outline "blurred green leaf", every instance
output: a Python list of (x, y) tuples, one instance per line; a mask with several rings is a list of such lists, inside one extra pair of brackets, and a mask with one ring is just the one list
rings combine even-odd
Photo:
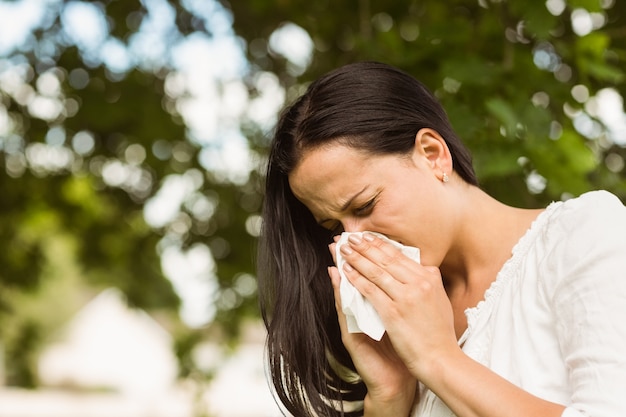
[(489, 98), (484, 102), (487, 109), (506, 129), (509, 135), (512, 135), (518, 124), (518, 117), (509, 103), (501, 98)]
[[(377, 59), (398, 66), (421, 80), (443, 103), (454, 126), (472, 151), (482, 188), (504, 202), (525, 207), (542, 206), (566, 193), (578, 193), (594, 188), (608, 188), (626, 200), (626, 171), (603, 163), (609, 154), (626, 157), (623, 146), (611, 143), (598, 115), (587, 115), (599, 125), (598, 139), (587, 138), (574, 129), (571, 89), (582, 84), (591, 96), (608, 87), (625, 96), (624, 72), (626, 57), (626, 2), (601, 2), (597, 0), (569, 0), (561, 14), (553, 16), (544, 4), (524, 1), (416, 0), (340, 2), (293, 0), (219, 0), (225, 11), (218, 19), (204, 18), (214, 9), (190, 10), (191, 2), (166, 1), (174, 24), (161, 41), (150, 44), (165, 51), (151, 63), (133, 54), (129, 71), (115, 72), (64, 37), (59, 10), (68, 0), (48, 5), (48, 20), (19, 48), (0, 57), (0, 72), (16, 67), (25, 75), (17, 95), (7, 78), (0, 85), (0, 119), (6, 122), (0, 137), (0, 238), (9, 243), (0, 256), (0, 322), (27, 315), (12, 303), (18, 293), (38, 299), (37, 290), (53, 279), (51, 259), (66, 259), (83, 285), (90, 288), (119, 287), (131, 305), (176, 315), (181, 300), (160, 267), (163, 247), (171, 244), (183, 251), (196, 245), (208, 246), (215, 261), (215, 298), (216, 315), (212, 327), (223, 327), (221, 333), (233, 343), (245, 318), (258, 316), (254, 287), (242, 285), (254, 278), (255, 236), (248, 227), (261, 210), (263, 165), (255, 166), (249, 179), (234, 184), (201, 162), (203, 147), (179, 113), (193, 92), (180, 87), (180, 74), (168, 59), (176, 44), (198, 34), (210, 40), (216, 35), (231, 37), (231, 28), (248, 61), (241, 81), (250, 99), (261, 95), (255, 81), (260, 74), (274, 74), (290, 99), (321, 74), (348, 62)], [(201, 184), (170, 221), (158, 226), (148, 224), (143, 215), (146, 203), (156, 196), (166, 177), (200, 172)], [(127, 0), (100, 3), (113, 39), (123, 45), (140, 38), (141, 23), (152, 13), (146, 2)], [(268, 47), (272, 33), (288, 21), (307, 31), (315, 43), (311, 64), (304, 71)], [(57, 74), (64, 107), (57, 119), (36, 118), (26, 98), (46, 85), (38, 79), (49, 70)], [(238, 124), (262, 162), (271, 134), (271, 126), (257, 125), (245, 111), (241, 120), (228, 121), (232, 126)], [(594, 30), (582, 37), (573, 31), (571, 16), (577, 7), (596, 13)], [(61, 168), (47, 168), (33, 163), (35, 152), (69, 154), (74, 162)], [(24, 318), (22, 340), (15, 334), (11, 341), (25, 340), (25, 346), (50, 325), (37, 322), (29, 329)], [(110, 183), (102, 173), (105, 167), (137, 179), (136, 183)], [(199, 335), (180, 331), (180, 355), (187, 357)], [(214, 204), (212, 214), (205, 219), (195, 213), (193, 203), (204, 199)], [(527, 177), (536, 172), (547, 180), (545, 190), (528, 190)], [(94, 146), (80, 152), (76, 147), (77, 136), (90, 136)], [(222, 56), (205, 57), (218, 67)], [(215, 103), (204, 103), (207, 118)], [(207, 81), (208, 77), (190, 84), (189, 90)], [(61, 244), (55, 239), (66, 236), (73, 243)], [(580, 103), (577, 112), (589, 111), (585, 103)], [(50, 245), (58, 247), (59, 253), (50, 254)], [(133, 153), (144, 156), (133, 161)]]

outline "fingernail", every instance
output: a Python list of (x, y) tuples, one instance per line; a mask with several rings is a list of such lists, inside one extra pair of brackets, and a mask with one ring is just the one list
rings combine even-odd
[(363, 239), (364, 239), (370, 242), (374, 241), (375, 237), (373, 234), (369, 233), (363, 233)]
[(349, 272), (353, 271), (353, 268), (347, 263), (346, 263), (343, 265), (343, 269), (347, 272)]
[(349, 255), (353, 253), (352, 249), (350, 249), (348, 245), (342, 245), (340, 249), (341, 252), (346, 255)]
[(362, 241), (361, 237), (358, 235), (350, 235), (348, 239), (351, 243), (356, 244), (360, 244)]

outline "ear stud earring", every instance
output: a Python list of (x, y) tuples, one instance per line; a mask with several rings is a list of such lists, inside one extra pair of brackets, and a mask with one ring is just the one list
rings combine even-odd
[(444, 172), (442, 176), (442, 182), (444, 183), (448, 183), (449, 181), (449, 176)]

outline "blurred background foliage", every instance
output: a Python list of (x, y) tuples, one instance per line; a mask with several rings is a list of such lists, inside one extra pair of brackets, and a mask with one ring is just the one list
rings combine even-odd
[[(362, 60), (380, 60), (397, 66), (416, 76), (438, 95), (458, 132), (472, 150), (482, 188), (509, 204), (531, 207), (598, 188), (609, 189), (626, 200), (626, 125), (623, 106), (626, 53), (626, 3), (613, 0), (395, 0), (352, 0), (344, 2), (297, 0), (116, 0), (82, 1), (46, 0), (29, 34), (14, 46), (0, 48), (0, 234), (5, 249), (0, 252), (0, 338), (4, 346), (8, 384), (35, 386), (33, 359), (42, 343), (83, 303), (101, 289), (114, 286), (124, 293), (129, 305), (151, 311), (177, 338), (176, 349), (185, 376), (193, 372), (192, 347), (209, 334), (235, 345), (243, 321), (257, 317), (254, 274), (255, 239), (258, 235), (265, 151), (279, 107), (297, 97), (311, 80), (342, 64)], [(88, 16), (102, 28), (90, 37), (72, 28), (74, 16)], [(196, 296), (206, 305), (197, 321), (184, 320), (185, 299)], [(26, 1), (2, 1), (0, 14)], [(240, 56), (239, 64), (223, 69), (230, 53)], [(199, 90), (212, 92), (201, 99)]]

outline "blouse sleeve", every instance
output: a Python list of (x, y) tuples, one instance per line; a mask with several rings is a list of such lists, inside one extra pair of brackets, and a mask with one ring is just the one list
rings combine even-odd
[(552, 249), (545, 257), (547, 273), (553, 275), (544, 280), (546, 292), (554, 309), (555, 328), (561, 351), (567, 366), (572, 389), (571, 400), (562, 417), (603, 417), (626, 416), (626, 404), (624, 390), (626, 386), (626, 207), (612, 194), (605, 192), (593, 192), (585, 195), (570, 204), (566, 202), (552, 226), (548, 229), (546, 239), (553, 239)]

